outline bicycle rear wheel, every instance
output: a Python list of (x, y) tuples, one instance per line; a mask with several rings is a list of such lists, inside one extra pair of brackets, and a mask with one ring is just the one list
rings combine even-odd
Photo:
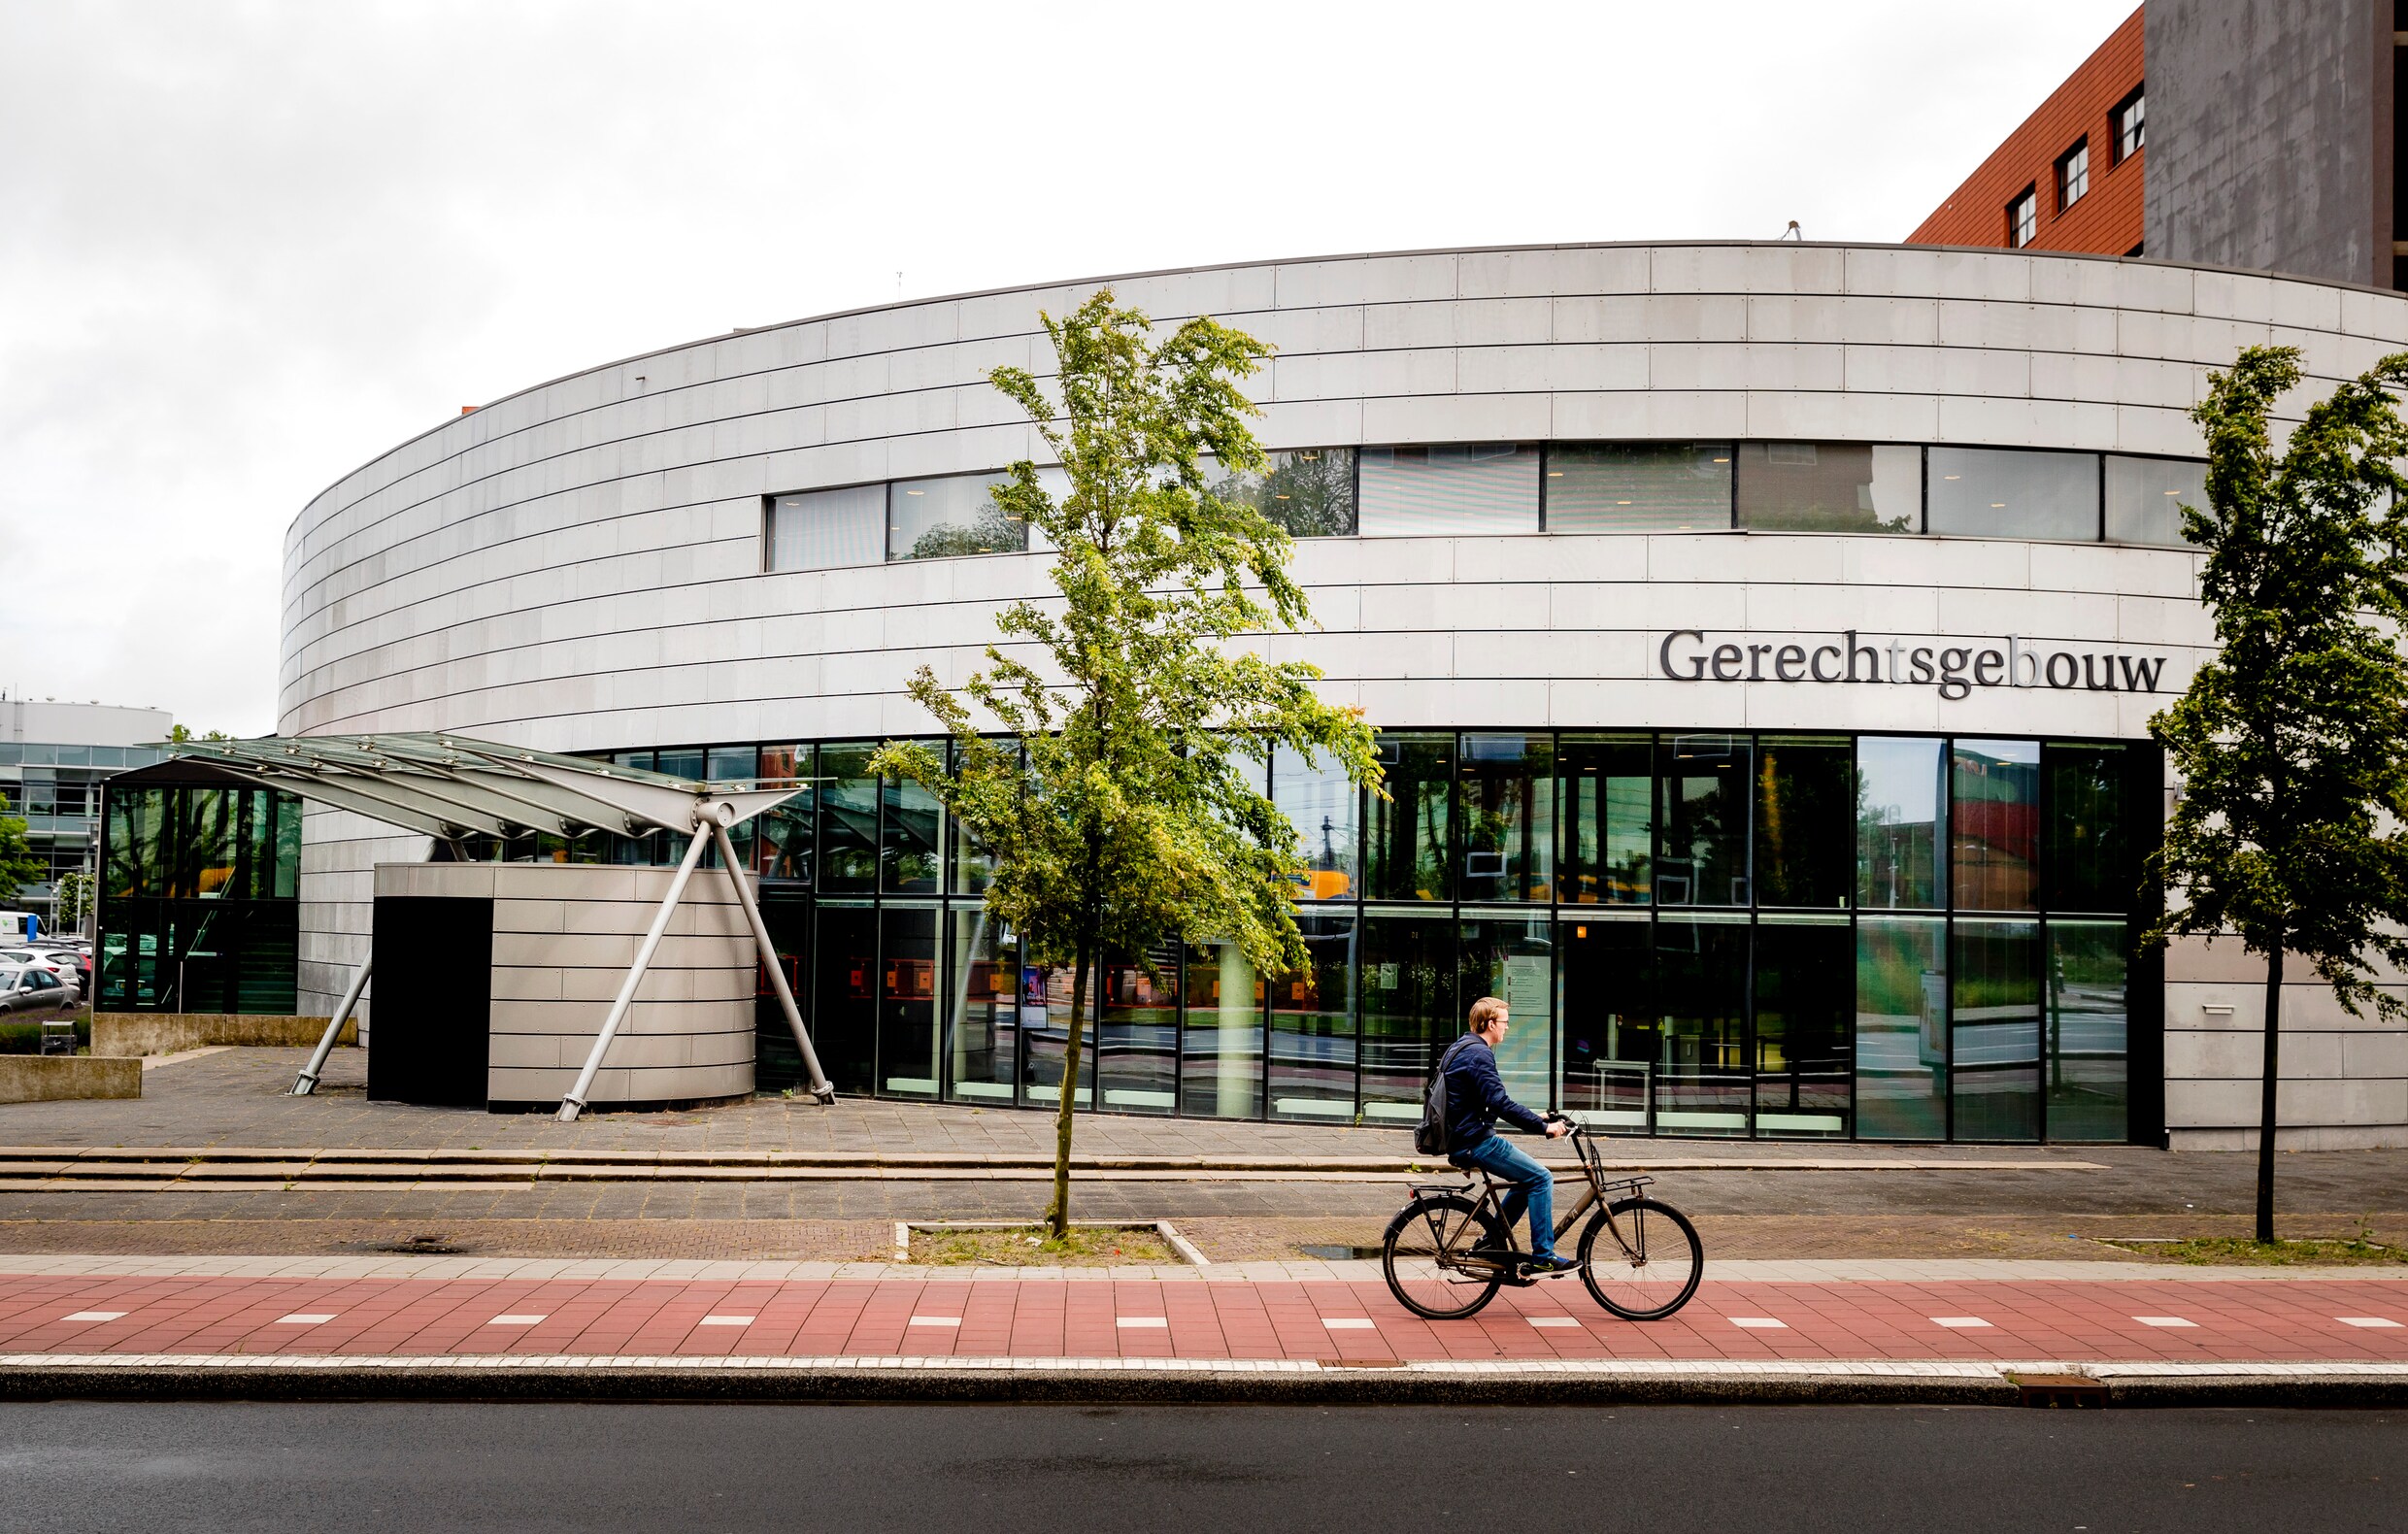
[(1668, 1317), (1689, 1301), (1702, 1278), (1702, 1247), (1694, 1228), (1680, 1211), (1651, 1198), (1630, 1197), (1600, 1211), (1585, 1228), (1579, 1249), (1584, 1283), (1595, 1300), (1613, 1315), (1635, 1321)]
[[(1383, 1271), (1388, 1287), (1401, 1304), (1418, 1316), (1433, 1319), (1458, 1319), (1475, 1314), (1491, 1299), (1502, 1282), (1502, 1270), (1481, 1262), (1453, 1266), (1476, 1249), (1502, 1251), (1507, 1240), (1491, 1215), (1467, 1196), (1443, 1194), (1420, 1197), (1400, 1211), (1385, 1232), (1382, 1251)], [(1451, 1261), (1443, 1266), (1437, 1255), (1444, 1251)]]

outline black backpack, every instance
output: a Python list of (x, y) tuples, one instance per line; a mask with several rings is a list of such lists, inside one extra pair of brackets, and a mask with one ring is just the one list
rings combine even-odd
[(1424, 1114), (1415, 1132), (1415, 1147), (1418, 1153), (1430, 1156), (1444, 1155), (1449, 1151), (1448, 1121), (1449, 1095), (1446, 1079), (1446, 1069), (1472, 1036), (1467, 1034), (1442, 1054), (1431, 1077), (1426, 1092)]

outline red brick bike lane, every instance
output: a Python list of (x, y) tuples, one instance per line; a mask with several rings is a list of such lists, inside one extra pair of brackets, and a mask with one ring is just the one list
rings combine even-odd
[(1435, 1323), (1411, 1316), (1377, 1280), (923, 1278), (795, 1280), (142, 1277), (0, 1274), (0, 1355), (108, 1355), (1164, 1358), (1201, 1360), (2000, 1360), (2408, 1363), (2408, 1279), (1718, 1282), (1710, 1277), (1688, 1307), (1665, 1320), (1634, 1323), (1611, 1317), (1571, 1279), (1505, 1291), (1475, 1318)]

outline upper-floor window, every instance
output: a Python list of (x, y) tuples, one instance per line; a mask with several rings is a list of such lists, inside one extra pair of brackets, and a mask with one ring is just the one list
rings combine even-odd
[(2086, 136), (2057, 161), (2056, 176), (2057, 198), (2057, 211), (2061, 213), (2073, 206), (2087, 193), (2089, 183), (2089, 150)]
[(2019, 249), (2029, 246), (2037, 236), (2037, 201), (2035, 188), (2027, 187), (2006, 207), (2009, 246)]
[(769, 505), (764, 567), (771, 572), (840, 567), (880, 562), (883, 552), (887, 493), (886, 484), (870, 484), (772, 497)]
[(991, 489), (1008, 479), (999, 472), (893, 482), (888, 487), (886, 559), (904, 560), (1022, 550), (1027, 547), (1026, 525), (1008, 517), (991, 499)]
[(2111, 117), (2115, 132), (2115, 161), (2121, 163), (2145, 146), (2145, 93), (2138, 89), (2114, 109)]

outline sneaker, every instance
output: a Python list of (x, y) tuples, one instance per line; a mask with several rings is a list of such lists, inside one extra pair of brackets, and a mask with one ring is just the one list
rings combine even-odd
[(1535, 1275), (1547, 1275), (1567, 1273), (1576, 1270), (1579, 1265), (1578, 1258), (1559, 1254), (1524, 1258), (1526, 1270)]

